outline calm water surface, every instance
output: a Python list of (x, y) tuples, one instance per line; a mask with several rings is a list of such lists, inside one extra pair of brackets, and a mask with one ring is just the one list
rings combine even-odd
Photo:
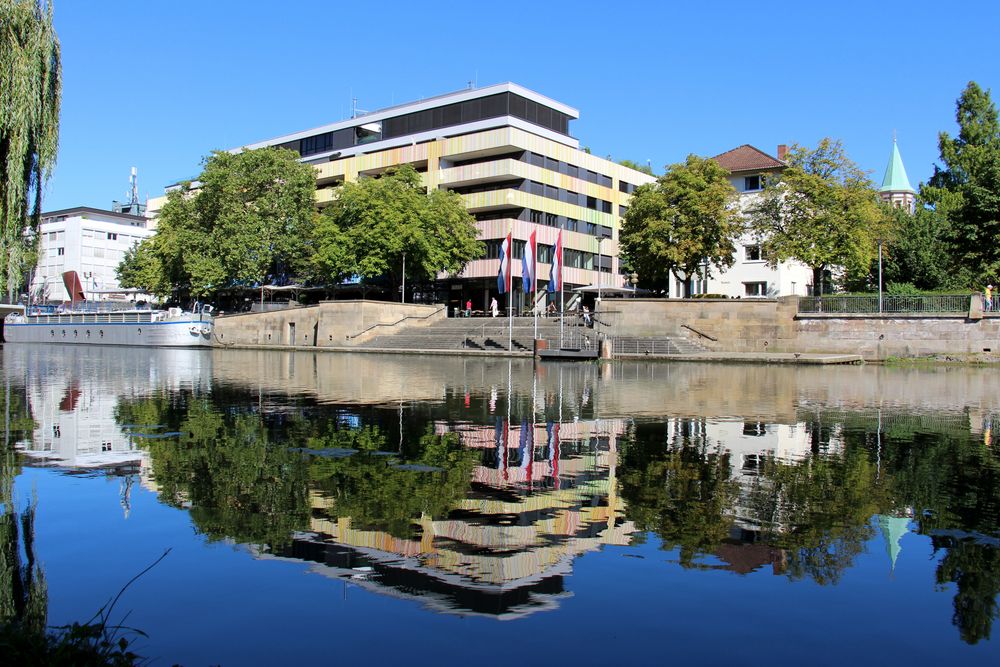
[[(22, 509), (37, 497), (33, 548), (41, 566), (34, 593), (46, 606), (50, 626), (88, 618), (132, 577), (169, 549), (169, 554), (125, 592), (115, 614), (148, 634), (135, 648), (161, 664), (391, 663), (504, 665), (515, 664), (998, 664), (1000, 565), (1000, 455), (991, 435), (1000, 411), (1000, 373), (995, 369), (810, 368), (644, 363), (541, 365), (521, 361), (237, 351), (168, 351), (20, 345), (2, 349), (6, 454), (0, 456), (0, 506)], [(0, 598), (11, 600), (14, 575), (0, 562)]]

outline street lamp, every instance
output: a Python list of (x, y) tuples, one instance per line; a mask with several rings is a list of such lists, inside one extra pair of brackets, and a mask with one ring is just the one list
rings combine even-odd
[(877, 239), (878, 249), (878, 299), (879, 313), (883, 313), (883, 287), (882, 264), (882, 255), (883, 239)]
[(597, 302), (599, 304), (601, 303), (602, 295), (602, 250), (601, 251), (602, 243), (607, 238), (602, 235), (597, 239), (598, 251), (597, 274), (597, 285), (598, 289)]
[(631, 283), (633, 291), (633, 299), (634, 297), (637, 284), (639, 281), (639, 277), (637, 273), (633, 272), (629, 277), (629, 282)]

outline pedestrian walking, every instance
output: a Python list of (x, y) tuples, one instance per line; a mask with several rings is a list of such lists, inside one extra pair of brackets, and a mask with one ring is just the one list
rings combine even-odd
[(472, 303), (471, 299), (470, 299), (466, 301), (465, 308), (465, 317), (467, 318), (471, 317)]
[(490, 309), (491, 313), (494, 318), (498, 316), (498, 305), (497, 301), (495, 297), (492, 297), (490, 305)]
[(992, 284), (988, 284), (984, 291), (984, 310), (988, 312), (993, 310), (993, 288)]

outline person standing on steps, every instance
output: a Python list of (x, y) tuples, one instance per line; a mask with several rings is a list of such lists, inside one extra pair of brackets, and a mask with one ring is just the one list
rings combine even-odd
[(494, 318), (498, 316), (498, 305), (497, 301), (495, 297), (491, 298), (490, 308), (491, 314)]
[(471, 299), (468, 299), (465, 304), (465, 317), (467, 318), (471, 317), (472, 303)]

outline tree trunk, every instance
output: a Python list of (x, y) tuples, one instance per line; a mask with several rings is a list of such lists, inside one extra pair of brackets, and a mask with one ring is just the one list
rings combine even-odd
[(813, 290), (814, 296), (823, 296), (823, 282), (824, 266), (812, 267), (813, 275)]

